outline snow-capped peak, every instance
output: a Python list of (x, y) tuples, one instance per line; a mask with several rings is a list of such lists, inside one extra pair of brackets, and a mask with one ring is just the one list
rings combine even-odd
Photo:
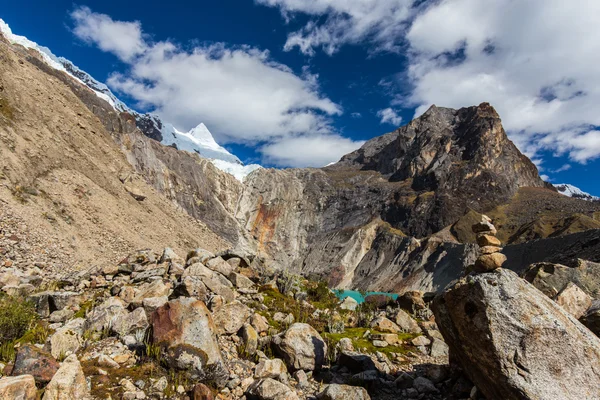
[(202, 123), (187, 132), (178, 131), (172, 124), (163, 121), (159, 116), (151, 114), (141, 114), (130, 108), (115, 96), (107, 86), (97, 80), (65, 58), (55, 56), (48, 48), (39, 45), (23, 36), (15, 35), (6, 22), (0, 19), (0, 31), (10, 43), (20, 45), (26, 48), (38, 51), (44, 62), (54, 69), (62, 71), (89, 88), (100, 98), (106, 101), (118, 112), (127, 112), (135, 117), (138, 128), (148, 136), (154, 139), (162, 139), (161, 143), (176, 147), (180, 150), (196, 153), (205, 158), (210, 159), (216, 167), (232, 175), (241, 181), (251, 172), (262, 167), (256, 164), (244, 166), (240, 159), (218, 144), (206, 126)]
[(560, 193), (567, 196), (580, 199), (591, 201), (596, 201), (600, 200), (600, 197), (594, 196), (588, 193), (583, 191), (577, 187), (570, 184), (554, 184), (554, 186), (558, 191)]

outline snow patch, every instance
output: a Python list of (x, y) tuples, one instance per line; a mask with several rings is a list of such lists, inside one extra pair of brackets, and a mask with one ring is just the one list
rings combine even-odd
[(554, 186), (558, 191), (560, 193), (569, 197), (583, 199), (583, 200), (594, 201), (600, 200), (600, 197), (594, 196), (588, 193), (583, 191), (577, 187), (573, 185), (569, 184), (555, 184)]
[(247, 176), (252, 172), (258, 169), (262, 168), (262, 166), (257, 164), (244, 165), (239, 163), (234, 163), (222, 160), (216, 159), (212, 159), (211, 162), (220, 170), (230, 174), (240, 181), (243, 182), (246, 176)]

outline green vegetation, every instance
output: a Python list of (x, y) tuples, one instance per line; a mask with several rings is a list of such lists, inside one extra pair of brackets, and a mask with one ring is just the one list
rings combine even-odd
[(4, 294), (0, 294), (0, 343), (3, 343), (16, 340), (23, 336), (33, 325), (37, 318), (34, 305), (22, 298), (12, 297)]
[[(378, 334), (382, 333), (365, 328), (347, 328), (344, 333), (322, 333), (323, 337), (326, 341), (329, 349), (331, 352), (342, 338), (349, 338), (352, 342), (355, 349), (363, 353), (371, 353), (380, 352), (389, 355), (393, 353), (399, 354), (403, 354), (407, 352), (411, 349), (412, 345), (393, 346), (389, 346), (382, 348), (375, 347), (369, 337), (369, 335), (365, 336), (366, 331), (371, 333), (369, 334)], [(408, 342), (418, 336), (420, 334), (400, 333), (397, 337), (404, 342)]]
[(11, 106), (6, 98), (0, 97), (0, 115), (5, 118), (5, 119), (10, 121), (13, 120), (14, 116), (14, 110), (12, 106)]
[(8, 296), (4, 294), (0, 294), (0, 361), (7, 362), (13, 361), (15, 356), (14, 345), (28, 343), (44, 343), (52, 331), (46, 324), (38, 320), (34, 305), (30, 302), (22, 298)]

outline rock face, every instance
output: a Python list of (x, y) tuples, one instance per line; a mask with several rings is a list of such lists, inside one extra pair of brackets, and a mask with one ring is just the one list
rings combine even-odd
[(227, 372), (224, 366), (216, 336), (216, 329), (211, 314), (203, 302), (195, 299), (182, 297), (171, 301), (156, 310), (152, 317), (153, 340), (165, 349), (167, 358), (172, 366), (184, 370), (191, 370), (194, 376), (213, 381), (218, 385), (222, 384)]
[(516, 399), (532, 398), (547, 399), (568, 399), (599, 398), (600, 391), (600, 340), (559, 306), (513, 272), (503, 269), (494, 272), (465, 277), (434, 300), (434, 311), (437, 323), (454, 357), (458, 361), (477, 387), (487, 398)]

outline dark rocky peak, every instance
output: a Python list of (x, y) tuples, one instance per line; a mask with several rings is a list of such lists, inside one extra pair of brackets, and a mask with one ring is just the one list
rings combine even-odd
[(540, 187), (544, 185), (534, 164), (522, 154), (507, 137), (498, 114), (487, 102), (482, 104), (457, 110), (433, 106), (421, 116), (395, 131), (369, 141), (358, 150), (343, 157), (336, 167), (378, 171), (390, 181), (401, 181), (413, 179), (412, 187), (416, 190), (456, 189), (455, 184), (484, 175), (511, 183), (514, 189), (524, 186)]

